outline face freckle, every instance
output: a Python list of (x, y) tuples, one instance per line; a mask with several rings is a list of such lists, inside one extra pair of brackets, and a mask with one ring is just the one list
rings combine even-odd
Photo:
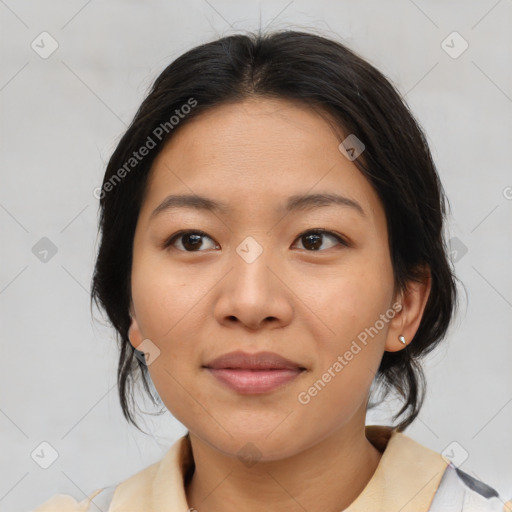
[[(385, 348), (390, 321), (356, 350), (353, 343), (391, 307), (393, 300), (393, 271), (390, 259), (385, 213), (374, 189), (355, 165), (338, 150), (340, 139), (323, 117), (309, 107), (284, 100), (259, 98), (213, 108), (181, 126), (155, 160), (135, 232), (131, 280), (132, 290), (132, 345), (149, 338), (160, 353), (148, 368), (158, 393), (171, 413), (193, 433), (227, 453), (235, 453), (244, 442), (255, 442), (269, 459), (292, 454), (309, 446), (352, 421), (364, 421), (368, 391)], [(271, 392), (238, 393), (203, 366), (223, 354), (238, 350), (250, 353), (271, 351), (307, 369)], [(312, 387), (331, 367), (331, 380), (304, 405), (297, 398)], [(332, 370), (340, 355), (354, 354), (340, 372)], [(163, 242), (181, 231), (171, 246), (163, 247)], [(169, 196), (193, 196), (187, 200)], [(308, 239), (300, 234), (317, 233)]]

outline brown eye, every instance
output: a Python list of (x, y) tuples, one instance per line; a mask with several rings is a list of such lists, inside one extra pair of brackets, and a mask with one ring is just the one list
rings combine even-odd
[[(183, 252), (201, 252), (208, 249), (220, 249), (220, 246), (214, 242), (212, 238), (202, 231), (192, 230), (178, 232), (171, 237), (163, 244), (163, 248), (172, 247)], [(337, 245), (348, 246), (348, 243), (340, 236), (330, 231), (319, 229), (305, 231), (296, 239), (302, 242), (302, 247), (309, 252), (330, 249)], [(210, 247), (204, 241), (205, 239), (210, 240)], [(332, 243), (327, 242), (326, 248), (326, 241), (330, 239)]]
[[(200, 252), (205, 249), (204, 238), (208, 239), (213, 242), (213, 240), (206, 234), (200, 231), (183, 231), (174, 235), (164, 243), (164, 249), (172, 246), (177, 249), (184, 252)], [(206, 247), (206, 249), (219, 248), (218, 244), (213, 243), (211, 247)]]
[(323, 247), (323, 249), (328, 249), (340, 244), (344, 246), (348, 245), (341, 237), (327, 230), (316, 229), (307, 231), (298, 236), (298, 240), (302, 241), (303, 246), (306, 250), (310, 251), (317, 251), (321, 249), (325, 242), (326, 238), (334, 239), (336, 243), (332, 244), (327, 247)]

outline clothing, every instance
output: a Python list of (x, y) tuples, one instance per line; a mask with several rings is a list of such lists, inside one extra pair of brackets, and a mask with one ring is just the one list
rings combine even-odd
[[(344, 512), (508, 512), (512, 512), (512, 500), (504, 504), (495, 490), (458, 469), (441, 455), (418, 443), (406, 435), (386, 426), (366, 425), (366, 437), (383, 454), (374, 474), (362, 492)], [(186, 512), (191, 510), (186, 500), (185, 487), (195, 469), (188, 432), (173, 444), (161, 460), (151, 465), (119, 484), (94, 491), (85, 499), (79, 502), (67, 495), (56, 495), (31, 512), (91, 512), (99, 510), (106, 512)]]

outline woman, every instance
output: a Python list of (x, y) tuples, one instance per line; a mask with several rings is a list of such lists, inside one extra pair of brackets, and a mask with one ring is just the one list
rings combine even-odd
[[(118, 485), (96, 491), (80, 503), (69, 496), (57, 495), (36, 511), (110, 510), (114, 512), (196, 510), (200, 512), (240, 510), (377, 511), (506, 510), (495, 490), (458, 469), (446, 459), (402, 433), (418, 415), (425, 394), (420, 360), (443, 340), (456, 306), (456, 287), (442, 233), (446, 199), (423, 133), (394, 88), (379, 71), (338, 42), (308, 33), (289, 31), (266, 34), (234, 35), (194, 48), (174, 61), (160, 75), (110, 159), (101, 189), (97, 190), (101, 208), (101, 242), (95, 269), (92, 298), (104, 309), (117, 332), (120, 348), (118, 380), (123, 415), (136, 426), (129, 397), (135, 378), (140, 375), (148, 393), (152, 383), (166, 407), (189, 430), (159, 461)], [(364, 426), (371, 390), (378, 384), (383, 391), (396, 390), (404, 401), (394, 426)]]

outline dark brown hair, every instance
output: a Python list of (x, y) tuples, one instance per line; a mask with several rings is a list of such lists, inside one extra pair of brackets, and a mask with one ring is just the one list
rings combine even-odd
[[(410, 280), (424, 280), (426, 267), (431, 273), (431, 290), (422, 319), (416, 334), (404, 350), (384, 353), (375, 381), (386, 396), (393, 388), (404, 402), (394, 419), (404, 416), (397, 428), (402, 431), (416, 418), (423, 402), (425, 390), (424, 376), (419, 360), (433, 349), (444, 338), (457, 304), (456, 284), (443, 235), (446, 199), (424, 134), (398, 92), (382, 73), (339, 42), (311, 33), (292, 31), (279, 31), (272, 33), (254, 33), (228, 36), (191, 49), (171, 63), (158, 77), (109, 160), (100, 194), (100, 244), (93, 278), (91, 300), (104, 309), (116, 331), (120, 350), (118, 370), (118, 387), (122, 410), (127, 420), (138, 427), (132, 414), (134, 382), (141, 376), (146, 391), (156, 403), (148, 385), (148, 369), (128, 340), (132, 249), (135, 228), (152, 163), (165, 144), (177, 129), (201, 113), (227, 102), (241, 101), (252, 96), (293, 100), (326, 112), (344, 133), (355, 135), (366, 146), (363, 155), (353, 161), (376, 191), (385, 209), (389, 236), (389, 245), (396, 289), (402, 291)], [(131, 160), (143, 145), (152, 147), (142, 159)]]

